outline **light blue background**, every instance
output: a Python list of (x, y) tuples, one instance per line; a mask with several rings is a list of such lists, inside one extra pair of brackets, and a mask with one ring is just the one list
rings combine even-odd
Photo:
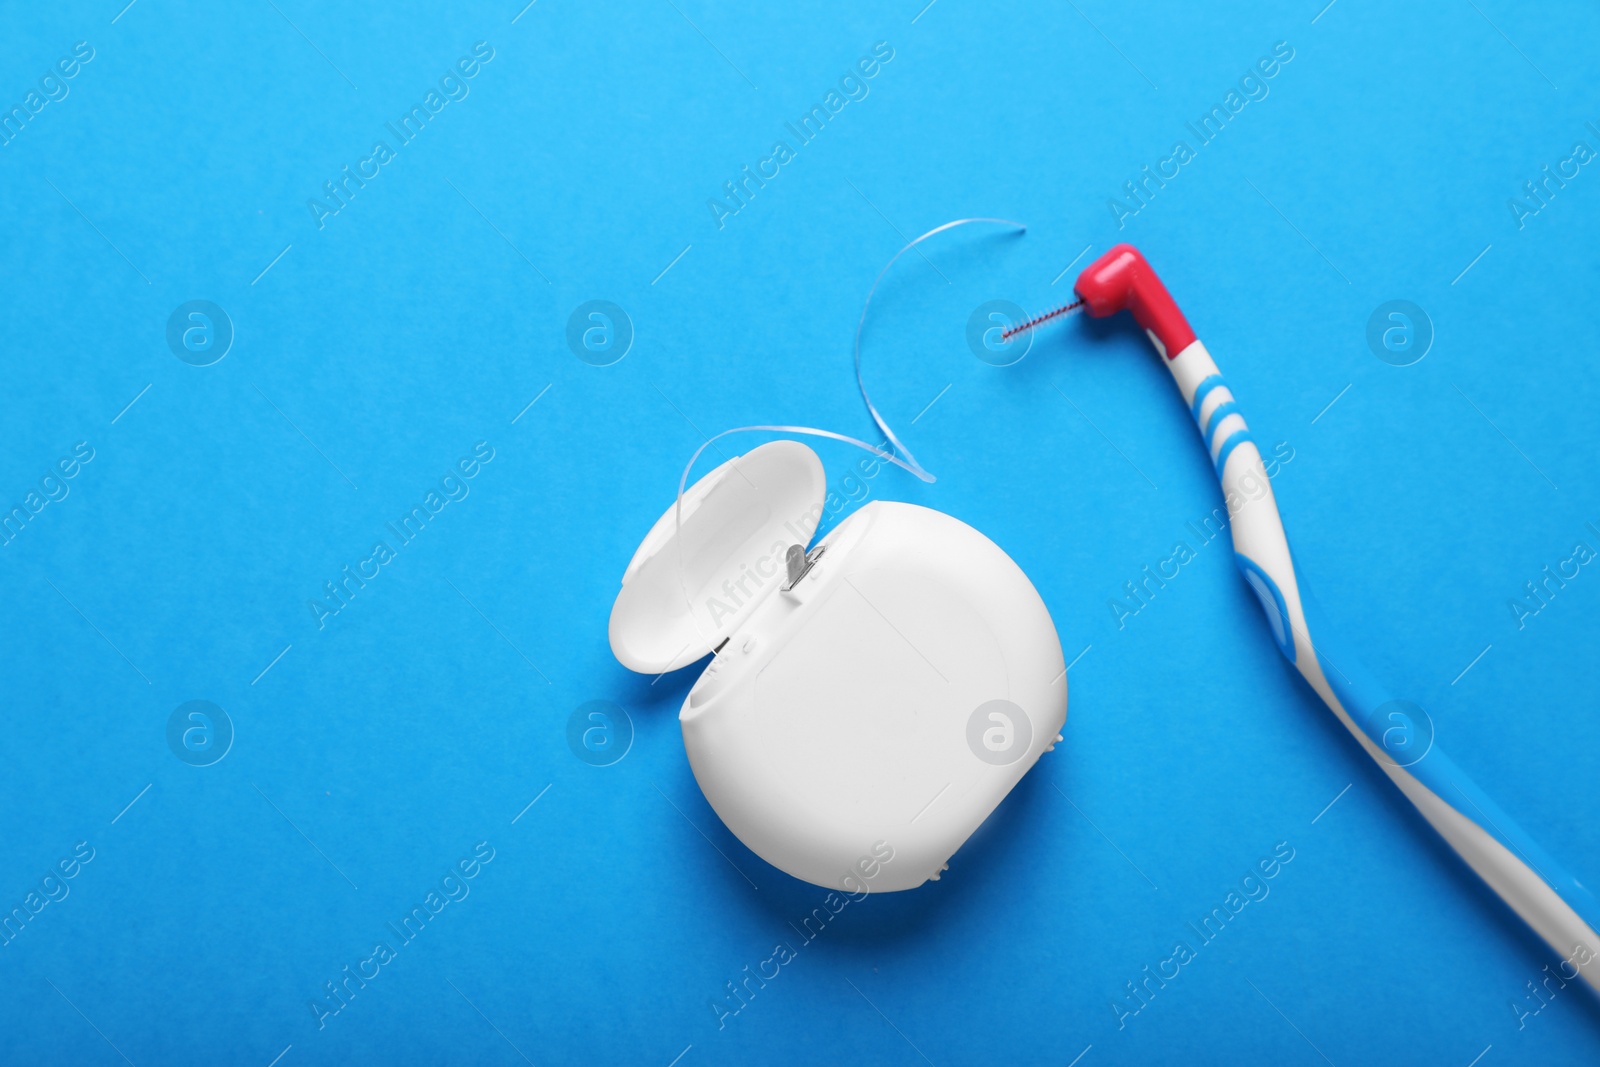
[[(989, 298), (1041, 310), (1067, 298), (1076, 271), (1120, 238), (1147, 252), (1231, 381), (1258, 439), (1295, 450), (1274, 484), (1305, 574), (1377, 672), (1433, 713), (1440, 743), (1581, 878), (1600, 879), (1600, 724), (1593, 669), (1600, 573), (1588, 566), (1520, 631), (1507, 602), (1600, 525), (1593, 362), (1600, 170), (1590, 164), (1519, 230), (1506, 201), (1600, 125), (1596, 12), (1578, 3), (1112, 5), (879, 2), (777, 11), (693, 1), (375, 6), (102, 0), (8, 8), (0, 38), (0, 102), (11, 107), (80, 39), (96, 56), (0, 154), (0, 498), (9, 510), (79, 440), (96, 456), (1, 553), (5, 755), (0, 903), (11, 909), (82, 839), (96, 856), (0, 955), (0, 1057), (14, 1063), (671, 1063), (1145, 1063), (1580, 1063), (1598, 1055), (1600, 1008), (1574, 985), (1522, 1025), (1511, 1005), (1555, 958), (1444, 847), (1283, 662), (1221, 541), (1210, 546), (1120, 631), (1106, 603), (1220, 502), (1213, 474), (1167, 375), (1132, 326), (1073, 320), (1039, 334), (1026, 360), (995, 369), (966, 349), (966, 317)], [(906, 238), (965, 214), (1025, 219), (1025, 238), (969, 227), (903, 260), (882, 289), (865, 345), (874, 397), (939, 482), (881, 473), (866, 498), (922, 502), (972, 522), (1035, 580), (1074, 664), (1066, 735), (932, 886), (852, 905), (721, 1030), (709, 1005), (824, 896), (765, 865), (722, 828), (690, 777), (674, 717), (698, 667), (651, 682), (611, 659), (605, 625), (622, 570), (703, 434), (751, 422), (796, 422), (867, 436), (848, 346), (867, 285)], [(895, 50), (870, 87), (720, 230), (705, 203), (881, 40)], [(305, 204), (482, 39), (493, 62), (320, 231)], [(1282, 40), (1294, 60), (1120, 232), (1106, 203)], [(324, 630), (305, 606), (481, 440), (496, 457)], [(1296, 854), (1256, 902), (1122, 1030), (1110, 1003), (1281, 841)], [(495, 860), (323, 1030), (307, 1005), (482, 840)], [(638, 334), (625, 360), (597, 369), (566, 349), (567, 315), (591, 298), (620, 303)], [(237, 336), (225, 360), (197, 369), (167, 350), (167, 315), (191, 298), (225, 307)], [(1437, 333), (1425, 360), (1396, 369), (1366, 348), (1368, 314), (1397, 297), (1425, 307)], [(194, 698), (225, 707), (238, 736), (214, 767), (187, 767), (166, 746), (167, 716)], [(625, 705), (637, 734), (625, 759), (596, 769), (568, 750), (567, 717), (590, 699)], [(818, 446), (836, 485), (857, 454)]]

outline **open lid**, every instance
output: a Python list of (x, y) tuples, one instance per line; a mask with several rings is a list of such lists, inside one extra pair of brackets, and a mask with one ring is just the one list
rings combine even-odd
[(642, 673), (662, 673), (688, 665), (711, 652), (750, 616), (753, 608), (786, 582), (785, 551), (795, 543), (806, 549), (820, 521), (826, 485), (822, 464), (811, 448), (787, 439), (762, 445), (715, 468), (684, 493), (681, 530), (675, 527), (675, 506), (670, 506), (654, 525), (628, 565), (608, 623), (613, 654), (624, 666)]

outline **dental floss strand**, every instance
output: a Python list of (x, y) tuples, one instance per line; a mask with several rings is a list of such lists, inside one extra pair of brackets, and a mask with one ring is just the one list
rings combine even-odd
[(854, 361), (858, 388), (872, 418), (894, 449), (904, 454), (910, 465), (907, 469), (924, 482), (931, 483), (936, 479), (921, 466), (910, 451), (898, 438), (870, 399), (863, 378), (861, 362), (861, 335), (872, 300), (880, 283), (901, 256), (924, 241), (947, 230), (970, 224), (992, 224), (1012, 227), (1019, 233), (1026, 233), (1026, 225), (1012, 220), (988, 217), (975, 217), (955, 220), (937, 227), (919, 236), (900, 249), (881, 270), (870, 288), (857, 325), (854, 342)]
[[(868, 292), (855, 332), (853, 349), (856, 376), (859, 390), (871, 416), (891, 447), (887, 453), (861, 440), (832, 431), (809, 427), (782, 425), (752, 425), (722, 431), (709, 438), (695, 450), (680, 477), (674, 515), (676, 553), (678, 558), (677, 575), (684, 602), (690, 609), (690, 617), (709, 651), (715, 654), (718, 650), (705, 632), (693, 610), (693, 602), (687, 588), (682, 545), (683, 499), (691, 472), (700, 455), (717, 440), (735, 433), (759, 431), (813, 436), (839, 441), (862, 449), (905, 470), (925, 483), (935, 482), (935, 477), (923, 467), (895, 433), (870, 399), (863, 378), (861, 362), (861, 335), (875, 293), (888, 272), (905, 253), (924, 241), (948, 230), (971, 224), (996, 224), (1014, 228), (1020, 233), (1026, 233), (1026, 225), (1012, 220), (986, 217), (972, 217), (947, 222), (919, 236), (899, 249), (878, 274)], [(1063, 312), (1052, 312), (1050, 318)], [(895, 452), (905, 455), (903, 461)]]

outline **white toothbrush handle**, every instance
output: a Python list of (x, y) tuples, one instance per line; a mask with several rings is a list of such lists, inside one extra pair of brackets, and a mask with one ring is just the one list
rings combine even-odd
[(1576, 972), (1600, 992), (1600, 939), (1595, 930), (1600, 912), (1592, 893), (1507, 816), (1433, 743), (1431, 723), (1417, 706), (1393, 699), (1337, 641), (1296, 570), (1265, 465), (1237, 403), (1203, 344), (1196, 340), (1166, 362), (1206, 442), (1228, 505), (1236, 563), (1260, 600), (1277, 645), (1348, 730), (1445, 840), (1567, 963), (1564, 978)]

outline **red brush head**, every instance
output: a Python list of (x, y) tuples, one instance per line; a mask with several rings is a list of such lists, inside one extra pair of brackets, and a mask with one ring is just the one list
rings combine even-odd
[(1164, 348), (1166, 357), (1171, 360), (1196, 340), (1195, 334), (1160, 279), (1139, 251), (1129, 244), (1119, 244), (1110, 249), (1082, 272), (1075, 284), (1076, 291), (1083, 299), (1091, 316), (1106, 317), (1122, 310), (1130, 311), (1139, 325), (1152, 333)]

